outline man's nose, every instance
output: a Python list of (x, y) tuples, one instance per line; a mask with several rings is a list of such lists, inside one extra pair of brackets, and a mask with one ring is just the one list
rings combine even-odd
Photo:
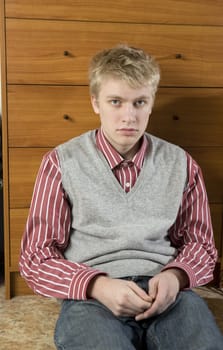
[(123, 115), (123, 119), (127, 122), (134, 122), (136, 118), (136, 111), (133, 105), (131, 104), (126, 104), (126, 105), (123, 112), (124, 112)]

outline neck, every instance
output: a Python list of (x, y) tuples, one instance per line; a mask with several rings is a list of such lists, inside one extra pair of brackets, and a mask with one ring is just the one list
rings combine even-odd
[(126, 160), (132, 160), (133, 158), (140, 148), (141, 142), (141, 140), (140, 140), (130, 149), (125, 151), (125, 149), (123, 152), (119, 152), (120, 155)]

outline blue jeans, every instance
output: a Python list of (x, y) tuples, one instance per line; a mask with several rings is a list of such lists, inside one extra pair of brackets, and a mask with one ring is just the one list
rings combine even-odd
[[(102, 304), (93, 299), (85, 301), (65, 300), (63, 302), (60, 315), (56, 325), (55, 334), (55, 343), (58, 350), (142, 350), (223, 350), (223, 336), (216, 324), (214, 319), (205, 302), (197, 294), (190, 290), (180, 292), (175, 302), (164, 312), (160, 315), (141, 321), (136, 321), (131, 317), (115, 317), (112, 312)], [(148, 277), (138, 278), (132, 278), (141, 288), (147, 290), (148, 282)]]

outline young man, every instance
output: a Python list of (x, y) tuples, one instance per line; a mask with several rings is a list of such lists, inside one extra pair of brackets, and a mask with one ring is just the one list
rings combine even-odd
[(200, 168), (188, 153), (180, 148), (145, 132), (152, 109), (160, 75), (157, 63), (142, 50), (125, 46), (120, 46), (98, 53), (92, 60), (90, 68), (90, 90), (93, 109), (100, 116), (101, 126), (98, 130), (90, 131), (57, 147), (44, 157), (36, 182), (28, 220), (22, 243), (20, 266), (21, 273), (31, 288), (41, 295), (63, 299), (61, 313), (56, 326), (55, 339), (57, 349), (100, 350), (162, 349), (219, 350), (223, 348), (222, 336), (207, 306), (190, 288), (207, 283), (211, 280), (217, 256), (214, 243), (207, 197)]

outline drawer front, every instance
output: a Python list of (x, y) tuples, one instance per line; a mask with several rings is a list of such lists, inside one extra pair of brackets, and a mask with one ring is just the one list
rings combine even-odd
[(218, 254), (219, 258), (222, 258), (223, 256), (223, 204), (211, 204), (210, 206), (212, 221), (213, 229), (214, 231), (215, 243), (218, 250)]
[[(9, 147), (53, 147), (90, 129), (98, 128), (99, 124), (99, 118), (93, 112), (90, 102), (88, 87), (78, 86), (24, 86), (10, 85), (8, 88), (8, 105)], [(223, 89), (169, 88), (159, 88), (153, 112), (150, 119), (148, 127), (148, 131), (157, 136), (184, 147), (199, 147), (223, 146)]]
[[(35, 148), (19, 149), (14, 148), (10, 149), (9, 156), (10, 189), (10, 208), (18, 208), (29, 207), (36, 175), (39, 168), (42, 157), (49, 149), (42, 149), (44, 148), (36, 149)], [(210, 203), (223, 203), (223, 189), (222, 185), (223, 181), (223, 148), (189, 148), (188, 150), (201, 167), (204, 177), (208, 195)]]
[(25, 227), (29, 209), (28, 208), (25, 208), (21, 209), (11, 209), (10, 212), (10, 270), (13, 271), (18, 271), (19, 257), (20, 253), (21, 241)]
[[(18, 271), (18, 264), (20, 251), (21, 241), (25, 226), (28, 214), (28, 209), (10, 209), (10, 224), (11, 228), (10, 235), (10, 265), (11, 263), (10, 271)], [(218, 250), (219, 257), (221, 257), (223, 252), (222, 251), (222, 228), (223, 222), (222, 224), (223, 214), (223, 204), (211, 204), (210, 209), (211, 207), (211, 212), (213, 224), (214, 234), (216, 246)]]
[(184, 0), (182, 12), (182, 2), (174, 0), (137, 0), (137, 6), (133, 0), (123, 0), (119, 2), (117, 7), (117, 0), (109, 0), (109, 6), (106, 1), (90, 0), (92, 1), (77, 1), (63, 0), (59, 1), (55, 4), (55, 0), (16, 0), (6, 0), (6, 16), (20, 18), (49, 18), (71, 20), (83, 20), (120, 22), (165, 23), (203, 24), (223, 25), (223, 5), (222, 1), (205, 0), (205, 4), (203, 1), (198, 1)]
[(9, 145), (12, 147), (53, 147), (69, 139), (79, 135), (90, 129), (96, 129), (99, 125), (99, 118), (93, 111), (90, 101), (88, 87), (62, 86), (17, 86), (13, 85), (8, 87), (8, 112), (9, 134)]
[(223, 146), (223, 89), (210, 89), (206, 88), (202, 89), (196, 88), (159, 88), (153, 111), (148, 126), (148, 131), (157, 136), (183, 147), (204, 147)]
[(33, 191), (34, 184), (39, 167), (43, 156), (50, 149), (38, 148), (23, 148), (13, 148), (9, 150), (9, 180), (10, 196), (9, 194), (10, 202), (10, 208), (20, 208), (29, 207)]
[(28, 295), (32, 295), (34, 294), (32, 290), (29, 288), (24, 279), (20, 276), (19, 272), (11, 272), (10, 275), (10, 295), (7, 297), (22, 296)]
[(198, 163), (201, 167), (204, 178), (207, 191), (209, 200), (212, 203), (223, 203), (223, 170), (222, 172), (223, 166), (223, 148), (214, 148), (216, 147), (208, 148), (188, 148), (187, 150)]
[(223, 77), (219, 72), (223, 71), (222, 47), (223, 27), (186, 26), (142, 24), (83, 22), (7, 19), (6, 23), (7, 35), (6, 39), (7, 49), (7, 67), (8, 83), (57, 84), (73, 84), (80, 85), (87, 84), (87, 71), (90, 57), (99, 50), (124, 42), (134, 46), (142, 47), (151, 54), (157, 57), (162, 70), (162, 79), (161, 84), (165, 86), (200, 86), (206, 87), (223, 86)]

